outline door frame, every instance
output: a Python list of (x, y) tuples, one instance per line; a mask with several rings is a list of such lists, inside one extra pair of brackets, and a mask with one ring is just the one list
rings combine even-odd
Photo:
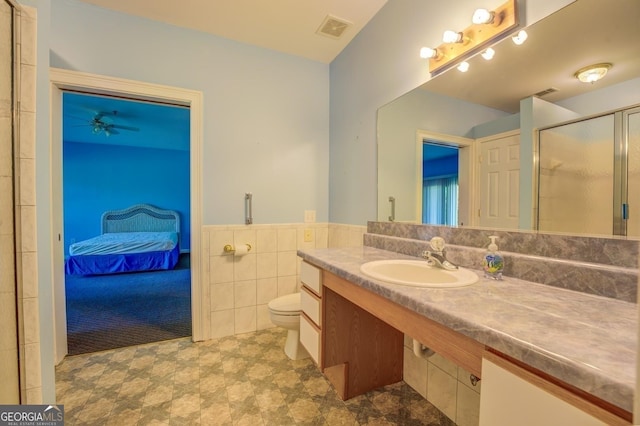
[(458, 221), (458, 226), (462, 223), (466, 226), (475, 226), (475, 218), (472, 213), (475, 209), (476, 201), (475, 192), (476, 182), (475, 163), (472, 158), (475, 158), (475, 143), (474, 139), (439, 133), (421, 129), (416, 130), (416, 202), (415, 219), (417, 223), (422, 223), (423, 183), (423, 146), (425, 139), (436, 141), (444, 145), (448, 145), (459, 148), (459, 155), (458, 180), (459, 184)]
[(64, 263), (64, 253), (60, 238), (63, 234), (62, 185), (62, 90), (69, 90), (106, 95), (126, 97), (141, 100), (170, 103), (190, 107), (190, 192), (191, 248), (191, 289), (192, 341), (203, 341), (208, 334), (209, 325), (205, 320), (206, 308), (202, 281), (201, 265), (202, 245), (201, 239), (202, 219), (202, 154), (203, 132), (203, 94), (199, 91), (93, 74), (55, 68), (50, 68), (51, 133), (50, 137), (51, 155), (51, 166), (52, 236), (53, 303), (54, 323), (54, 358), (57, 365), (67, 353)]

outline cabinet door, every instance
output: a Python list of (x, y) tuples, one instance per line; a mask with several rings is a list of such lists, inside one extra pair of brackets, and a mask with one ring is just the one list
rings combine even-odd
[(320, 297), (322, 296), (322, 284), (321, 273), (320, 269), (304, 261), (301, 264), (300, 275), (300, 279), (303, 285), (304, 285), (315, 293)]
[(316, 364), (320, 365), (321, 347), (321, 338), (320, 329), (310, 320), (303, 314), (300, 318), (300, 341), (302, 345), (307, 351)]
[(307, 317), (313, 321), (317, 327), (321, 327), (321, 299), (319, 298), (311, 291), (304, 285), (303, 285), (300, 292), (301, 308), (302, 312), (307, 315)]
[[(480, 400), (480, 407), (479, 426), (541, 426), (567, 426), (578, 425), (583, 426), (615, 424), (622, 424), (613, 422), (604, 422), (553, 394), (546, 390), (556, 386), (538, 377), (538, 381), (548, 389), (544, 389), (513, 373), (514, 369), (505, 369), (495, 363), (483, 358), (482, 363), (482, 388)], [(586, 401), (580, 400), (584, 408), (602, 411), (604, 415), (610, 414)], [(517, 372), (519, 367), (513, 366)], [(532, 373), (521, 370), (527, 374)]]

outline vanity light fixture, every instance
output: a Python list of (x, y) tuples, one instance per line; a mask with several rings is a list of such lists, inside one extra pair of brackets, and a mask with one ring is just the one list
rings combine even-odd
[(440, 55), (438, 49), (436, 49), (428, 47), (422, 47), (420, 50), (420, 57), (425, 59), (436, 58)]
[(481, 55), (485, 60), (490, 60), (494, 57), (495, 53), (495, 50), (491, 48), (487, 48)]
[(460, 72), (467, 72), (469, 68), (469, 63), (465, 61), (464, 61), (460, 63), (457, 68)]
[(592, 65), (580, 69), (573, 75), (582, 82), (587, 83), (593, 83), (599, 80), (605, 76), (608, 71), (613, 65), (610, 63), (600, 63)]
[(513, 42), (517, 45), (521, 45), (525, 42), (528, 37), (528, 35), (525, 30), (520, 30), (516, 35), (512, 37)]
[(442, 42), (447, 43), (462, 43), (464, 39), (464, 35), (462, 32), (458, 32), (451, 30), (446, 30), (443, 34)]
[(472, 17), (472, 23), (477, 25), (484, 24), (490, 24), (494, 22), (495, 18), (495, 12), (482, 8), (478, 8), (474, 13)]
[(518, 25), (517, 0), (508, 0), (492, 10), (478, 9), (473, 15), (472, 24), (460, 31), (446, 30), (443, 35), (443, 43), (431, 49), (438, 50), (436, 55), (430, 50), (421, 50), (421, 56), (429, 59), (429, 70), (432, 76), (469, 58), (477, 53), (481, 52), (495, 42), (509, 35)]

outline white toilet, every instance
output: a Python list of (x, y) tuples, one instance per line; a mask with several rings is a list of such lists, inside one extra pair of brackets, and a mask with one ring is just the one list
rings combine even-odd
[(300, 293), (298, 292), (273, 299), (268, 304), (271, 322), (277, 326), (283, 327), (288, 330), (284, 351), (287, 356), (291, 359), (296, 360), (305, 358), (309, 356), (305, 348), (301, 345), (299, 336), (301, 304), (300, 299)]

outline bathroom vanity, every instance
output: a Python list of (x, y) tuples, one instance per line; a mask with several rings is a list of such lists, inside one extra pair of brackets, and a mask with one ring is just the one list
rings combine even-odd
[(500, 425), (515, 421), (519, 424), (540, 424), (550, 419), (561, 424), (630, 424), (635, 383), (636, 304), (510, 278), (500, 281), (482, 279), (472, 286), (456, 288), (419, 288), (393, 284), (370, 278), (360, 272), (360, 265), (373, 260), (412, 258), (406, 255), (371, 247), (302, 250), (297, 253), (303, 260), (301, 269), (302, 293), (301, 341), (341, 397), (347, 399), (372, 389), (402, 380), (404, 333), (483, 380), (480, 402), (480, 425)]

